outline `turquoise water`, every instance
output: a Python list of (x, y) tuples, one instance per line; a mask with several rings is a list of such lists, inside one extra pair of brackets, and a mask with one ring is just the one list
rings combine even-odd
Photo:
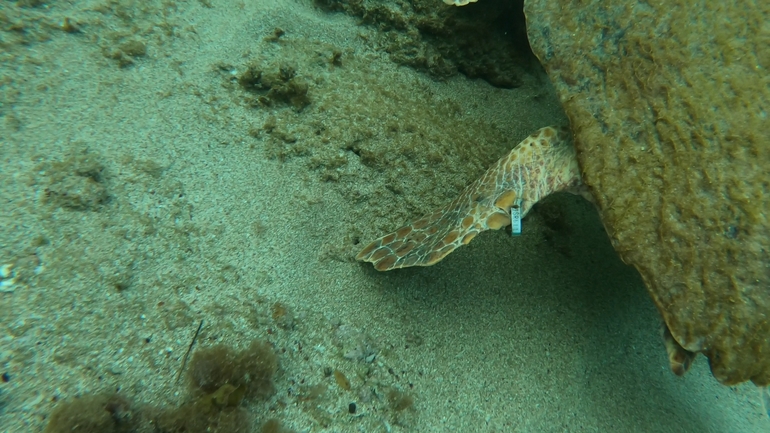
[[(487, 232), (432, 267), (381, 273), (352, 259), (368, 241), (444, 204), (526, 136), (542, 126), (567, 123), (556, 95), (522, 40), (521, 13), (500, 2), (501, 12), (446, 10), (440, 1), (357, 9), (354, 2), (317, 4), (298, 0), (260, 0), (255, 2), (7, 1), (0, 5), (0, 140), (2, 144), (0, 236), (0, 431), (165, 431), (428, 432), (611, 432), (770, 432), (762, 396), (753, 385), (720, 386), (702, 355), (682, 378), (672, 375), (660, 334), (661, 320), (637, 272), (619, 260), (592, 204), (577, 196), (559, 193), (522, 220), (522, 235), (513, 238), (506, 230)], [(412, 12), (433, 7), (438, 14), (420, 21)], [(455, 22), (464, 31), (453, 32), (441, 22)]]

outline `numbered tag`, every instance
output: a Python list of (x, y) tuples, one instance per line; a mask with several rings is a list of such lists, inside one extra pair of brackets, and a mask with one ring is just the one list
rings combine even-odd
[(521, 234), (522, 229), (521, 220), (521, 205), (522, 201), (521, 199), (517, 199), (514, 204), (511, 208), (511, 229), (512, 235), (516, 236)]

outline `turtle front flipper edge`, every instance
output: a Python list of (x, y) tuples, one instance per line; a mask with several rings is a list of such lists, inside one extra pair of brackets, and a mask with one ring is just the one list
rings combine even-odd
[(429, 266), (435, 264), (457, 248), (468, 243), (479, 233), (486, 230), (503, 228), (511, 223), (510, 211), (512, 206), (519, 205), (519, 214), (523, 218), (537, 201), (550, 194), (564, 189), (575, 190), (582, 182), (578, 164), (568, 128), (545, 127), (537, 131), (518, 144), (513, 150), (494, 165), (480, 178), (464, 189), (460, 196), (444, 207), (426, 216), (376, 240), (364, 248), (355, 258), (360, 261), (371, 262), (377, 270), (381, 271), (414, 266)]

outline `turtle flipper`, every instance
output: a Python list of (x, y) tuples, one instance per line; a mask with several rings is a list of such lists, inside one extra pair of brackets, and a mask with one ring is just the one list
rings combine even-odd
[(678, 376), (683, 376), (689, 369), (698, 353), (687, 351), (675, 340), (667, 325), (664, 322), (662, 331), (664, 343), (669, 360), (670, 369)]
[(495, 164), (480, 178), (463, 190), (460, 196), (443, 208), (376, 240), (363, 249), (355, 258), (360, 261), (372, 262), (377, 270), (384, 271), (404, 267), (433, 265), (460, 246), (467, 244), (480, 232), (491, 229), (498, 229), (510, 224), (510, 208), (519, 200), (521, 218), (525, 216), (534, 203), (554, 192), (569, 188), (574, 188), (581, 184), (580, 173), (570, 134), (566, 128), (545, 127), (529, 136)]

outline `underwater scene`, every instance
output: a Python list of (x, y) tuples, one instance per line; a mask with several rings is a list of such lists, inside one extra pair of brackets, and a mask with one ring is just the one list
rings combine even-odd
[(0, 0), (0, 433), (339, 433), (527, 432), (760, 433), (770, 428), (770, 1), (477, 0)]

